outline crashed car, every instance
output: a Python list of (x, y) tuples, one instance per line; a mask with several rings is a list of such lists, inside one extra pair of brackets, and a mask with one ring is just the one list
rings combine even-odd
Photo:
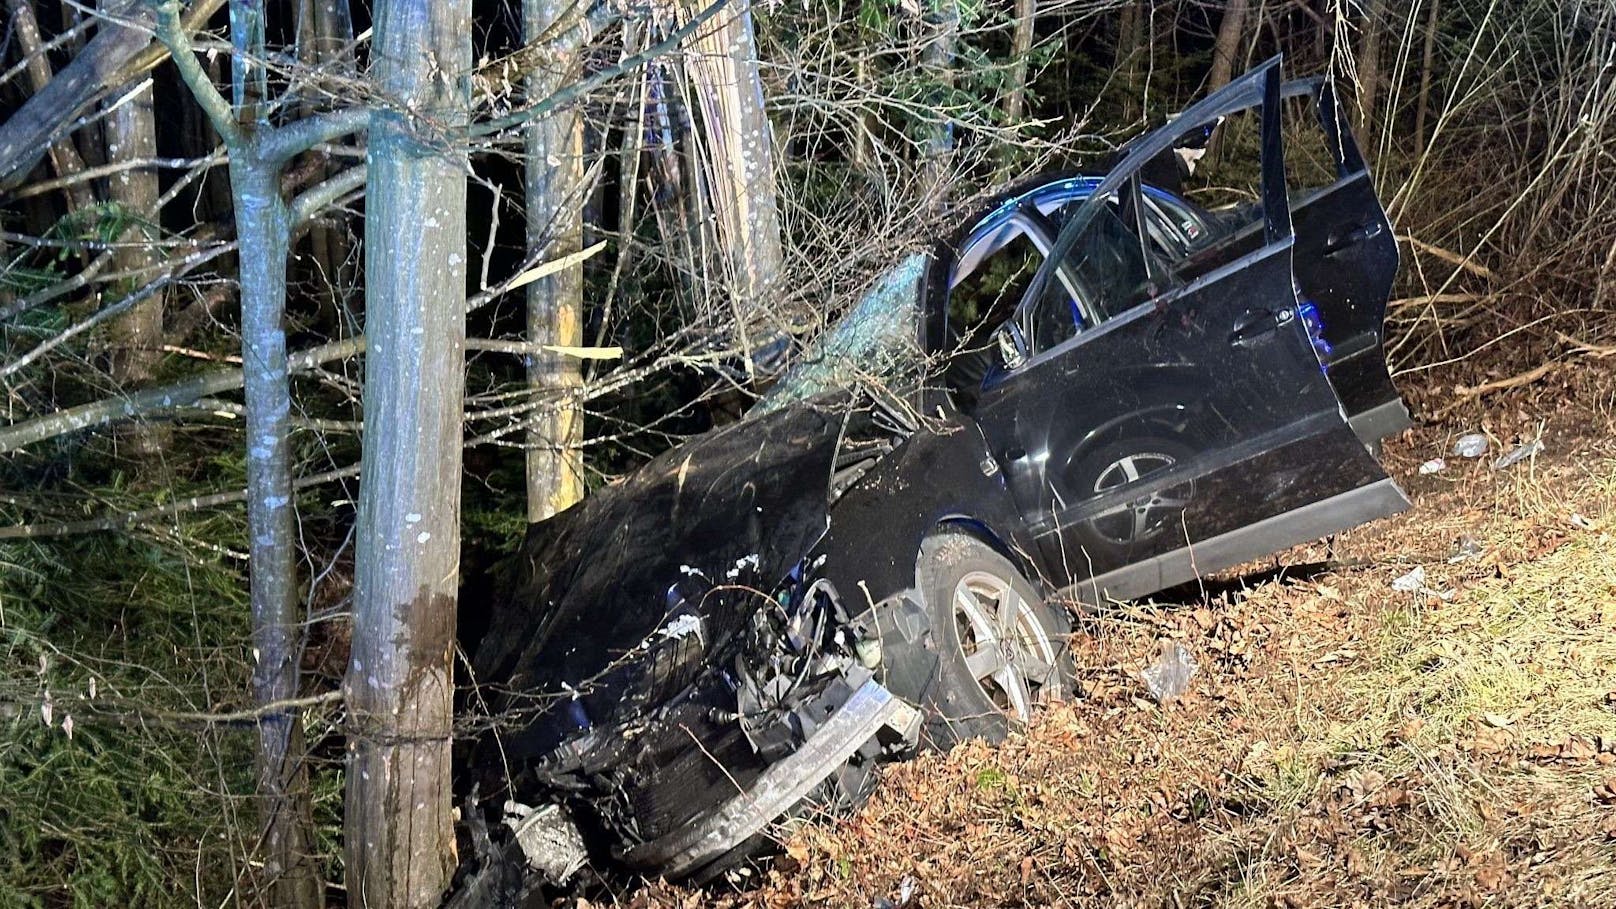
[[(1282, 84), (1278, 58), (1255, 69), (1127, 147), (1109, 173), (1040, 180), (1002, 196), (949, 240), (896, 264), (742, 420), (693, 439), (529, 532), (489, 608), (488, 630), (474, 646), (475, 702), (500, 722), (478, 742), (461, 785), (474, 794), (475, 867), (525, 866), (471, 877), (490, 894), (535, 878), (562, 882), (584, 862), (701, 881), (733, 865), (792, 817), (854, 805), (870, 791), (876, 765), (975, 736), (995, 737), (1074, 688), (1066, 602), (1101, 609), (1407, 508), (1407, 501), (1373, 456), (1377, 441), (1409, 424), (1383, 358), (1382, 324), (1398, 258), (1391, 228), (1327, 80)], [(1195, 188), (1188, 162), (1216, 155), (1247, 182)], [(1289, 135), (1311, 129), (1322, 164), (1305, 180), (1287, 157)]]

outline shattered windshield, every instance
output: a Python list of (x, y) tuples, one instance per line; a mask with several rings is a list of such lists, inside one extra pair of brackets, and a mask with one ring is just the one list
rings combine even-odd
[(929, 260), (927, 255), (916, 252), (879, 278), (863, 298), (832, 327), (815, 339), (795, 365), (761, 399), (751, 412), (759, 415), (831, 390), (859, 383), (885, 384), (917, 371), (921, 360), (915, 319), (920, 287)]

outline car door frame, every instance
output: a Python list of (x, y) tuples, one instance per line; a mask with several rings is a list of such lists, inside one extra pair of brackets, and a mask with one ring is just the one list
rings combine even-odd
[[(1304, 291), (1311, 294), (1325, 324), (1325, 341), (1336, 349), (1330, 365), (1331, 380), (1351, 424), (1362, 440), (1371, 444), (1412, 425), (1412, 419), (1391, 378), (1384, 347), (1384, 318), (1400, 255), (1390, 220), (1374, 189), (1373, 178), (1341, 108), (1334, 80), (1323, 76), (1284, 83), (1282, 99), (1311, 98), (1316, 120), (1336, 169), (1336, 179), (1327, 186), (1313, 188), (1292, 204), (1293, 220), (1305, 223), (1297, 238), (1295, 272)], [(1332, 277), (1345, 286), (1326, 286)]]

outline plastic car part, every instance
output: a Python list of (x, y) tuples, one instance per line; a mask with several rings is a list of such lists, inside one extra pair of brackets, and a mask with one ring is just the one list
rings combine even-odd
[(631, 865), (656, 870), (670, 877), (684, 876), (741, 845), (795, 805), (886, 727), (902, 738), (913, 739), (919, 724), (919, 713), (872, 679), (864, 683), (795, 753), (771, 765), (749, 789), (724, 802), (681, 829), (629, 850), (623, 857)]

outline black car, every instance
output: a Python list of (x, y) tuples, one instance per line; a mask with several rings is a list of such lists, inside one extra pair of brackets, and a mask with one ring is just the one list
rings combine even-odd
[[(1392, 231), (1327, 81), (1281, 84), (1279, 60), (1267, 62), (1126, 148), (1108, 174), (1042, 180), (1004, 196), (950, 241), (904, 259), (882, 278), (742, 420), (699, 437), (531, 531), (506, 573), (474, 652), (474, 706), (503, 722), (478, 742), (463, 783), (479, 800), (467, 818), (478, 841), (466, 885), (484, 897), (542, 876), (562, 880), (584, 860), (698, 881), (726, 868), (792, 815), (854, 804), (869, 791), (874, 765), (973, 736), (997, 737), (1043, 702), (1072, 693), (1066, 601), (1100, 608), (1405, 509), (1408, 503), (1371, 454), (1379, 439), (1409, 424), (1385, 364), (1380, 332), (1398, 258)], [(500, 837), (487, 835), (488, 817), (503, 817)], [(513, 863), (496, 873), (501, 841)]]

